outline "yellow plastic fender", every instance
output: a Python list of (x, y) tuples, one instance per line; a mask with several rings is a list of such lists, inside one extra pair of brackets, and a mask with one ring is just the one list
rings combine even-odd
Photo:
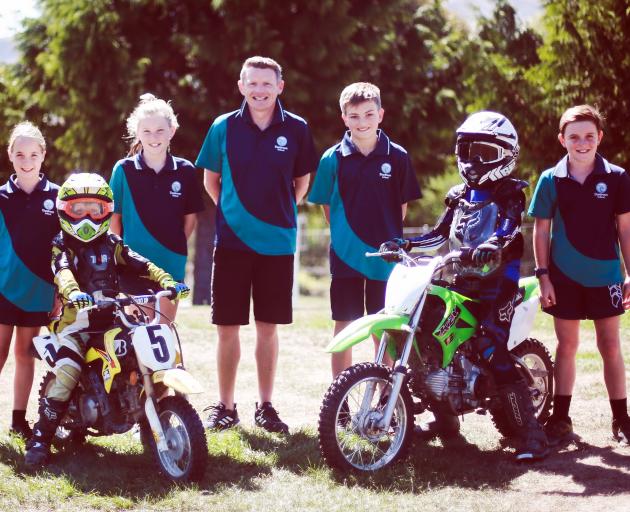
[(197, 394), (203, 392), (203, 388), (201, 385), (190, 373), (183, 369), (179, 368), (171, 368), (173, 369), (159, 370), (152, 374), (152, 379), (154, 383), (161, 383), (183, 394)]

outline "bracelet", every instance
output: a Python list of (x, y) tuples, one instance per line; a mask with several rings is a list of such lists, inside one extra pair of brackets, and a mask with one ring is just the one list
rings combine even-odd
[(549, 270), (546, 268), (535, 268), (534, 273), (537, 278), (539, 278), (544, 275), (548, 275), (549, 274)]

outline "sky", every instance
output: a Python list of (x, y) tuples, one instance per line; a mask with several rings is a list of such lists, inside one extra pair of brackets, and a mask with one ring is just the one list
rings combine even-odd
[[(36, 0), (0, 0), (0, 38), (10, 37), (19, 29), (19, 21), (25, 17), (32, 17), (37, 15)], [(471, 19), (473, 12), (473, 6), (477, 6), (483, 14), (489, 14), (494, 4), (493, 0), (446, 0), (445, 5), (458, 13), (465, 19)], [(538, 12), (541, 7), (541, 0), (512, 0), (522, 21), (527, 21)]]
[(38, 11), (35, 6), (35, 0), (0, 0), (0, 38), (4, 38), (11, 37), (19, 28), (19, 21), (26, 17), (32, 17), (36, 16)]

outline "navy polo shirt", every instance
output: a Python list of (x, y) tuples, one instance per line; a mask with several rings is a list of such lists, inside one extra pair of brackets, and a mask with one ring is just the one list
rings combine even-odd
[(166, 166), (158, 173), (148, 167), (140, 152), (134, 156), (120, 160), (115, 164), (110, 182), (113, 191), (115, 207), (114, 212), (122, 215), (123, 241), (132, 249), (171, 274), (177, 280), (184, 280), (187, 254), (187, 242), (184, 230), (184, 216), (203, 211), (204, 205), (201, 190), (196, 178), (196, 169), (190, 161), (167, 154)]
[(379, 258), (365, 258), (365, 252), (375, 252), (383, 241), (402, 236), (402, 204), (421, 197), (421, 193), (409, 156), (404, 148), (390, 141), (386, 134), (379, 130), (377, 145), (369, 155), (365, 156), (355, 147), (347, 131), (342, 141), (326, 151), (321, 159), (309, 198), (312, 202), (330, 206), (330, 219), (331, 239), (330, 258), (331, 272), (334, 278), (353, 277), (363, 277), (375, 280), (387, 280), (394, 265)]
[(213, 123), (208, 132), (195, 164), (221, 176), (221, 189), (216, 216), (216, 246), (266, 255), (289, 255), (295, 253), (297, 229), (297, 209), (295, 201), (294, 179), (308, 174), (314, 170), (316, 165), (316, 155), (310, 130), (305, 120), (283, 109), (278, 100), (271, 123), (265, 130), (260, 130), (252, 119), (245, 100), (240, 109), (220, 116)]
[(588, 287), (608, 286), (622, 281), (618, 236), (615, 217), (630, 211), (630, 178), (622, 168), (611, 164), (597, 154), (593, 171), (582, 185), (570, 176), (567, 165), (568, 156), (564, 158), (554, 167), (543, 172), (537, 184), (528, 213), (532, 217), (552, 219), (550, 272), (554, 280), (569, 280)]
[(7, 301), (26, 312), (49, 312), (52, 308), (54, 295), (53, 276), (51, 269), (52, 247), (52, 239), (61, 231), (56, 209), (56, 200), (59, 187), (49, 181), (42, 175), (35, 189), (29, 195), (19, 188), (13, 175), (0, 189), (0, 308), (2, 302)]

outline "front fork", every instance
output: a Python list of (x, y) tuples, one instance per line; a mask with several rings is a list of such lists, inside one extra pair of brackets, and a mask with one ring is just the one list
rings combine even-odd
[[(407, 334), (402, 353), (393, 370), (391, 390), (381, 418), (375, 426), (380, 429), (385, 430), (389, 428), (396, 404), (407, 373), (406, 368), (413, 344), (415, 333), (426, 297), (426, 292), (411, 316), (410, 321), (403, 329)], [(384, 332), (381, 338), (375, 359), (375, 364), (382, 364), (385, 353), (388, 343), (389, 334)], [(369, 382), (362, 405), (362, 410), (368, 410), (371, 403), (376, 384), (373, 382)]]
[(155, 393), (153, 383), (151, 378), (151, 374), (148, 368), (138, 361), (140, 370), (142, 374), (145, 394), (145, 402), (144, 407), (146, 416), (148, 421), (159, 452), (165, 452), (169, 450), (165, 435), (159, 417), (157, 410), (157, 401), (155, 398)]

